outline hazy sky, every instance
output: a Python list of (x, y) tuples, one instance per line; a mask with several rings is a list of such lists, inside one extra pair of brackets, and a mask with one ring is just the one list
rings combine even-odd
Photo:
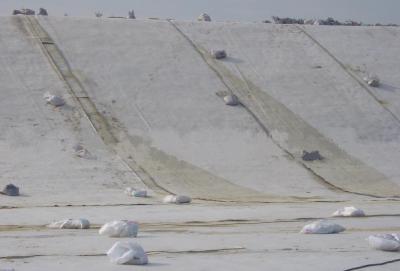
[(367, 23), (400, 23), (400, 0), (0, 0), (0, 15), (6, 15), (11, 14), (12, 10), (17, 8), (26, 7), (38, 10), (39, 7), (46, 7), (50, 15), (61, 16), (66, 12), (71, 16), (94, 16), (94, 11), (102, 11), (105, 16), (126, 16), (129, 9), (134, 9), (137, 18), (157, 17), (162, 18), (173, 18), (183, 20), (194, 20), (201, 12), (206, 12), (215, 20), (221, 21), (225, 20), (256, 21), (267, 19), (274, 15), (304, 18), (325, 18), (330, 16), (342, 21), (350, 19)]

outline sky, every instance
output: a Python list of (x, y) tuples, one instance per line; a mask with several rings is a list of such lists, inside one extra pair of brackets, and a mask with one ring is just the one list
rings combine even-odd
[(214, 21), (258, 21), (269, 19), (273, 16), (302, 18), (309, 19), (325, 18), (329, 16), (341, 21), (349, 19), (366, 23), (395, 23), (400, 24), (400, 0), (0, 0), (0, 15), (10, 15), (12, 10), (24, 7), (38, 10), (40, 6), (46, 8), (50, 15), (63, 16), (65, 12), (70, 16), (85, 17), (93, 17), (95, 11), (100, 11), (106, 16), (127, 16), (128, 10), (134, 9), (137, 18), (157, 17), (161, 19), (170, 18), (181, 20), (195, 20), (200, 13), (207, 12)]

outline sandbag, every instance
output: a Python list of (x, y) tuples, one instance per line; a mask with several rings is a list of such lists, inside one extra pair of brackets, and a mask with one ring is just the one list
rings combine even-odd
[(368, 237), (368, 241), (370, 246), (375, 249), (379, 250), (388, 251), (396, 251), (400, 250), (400, 241), (399, 237), (400, 237), (398, 234), (375, 234), (377, 235), (372, 235)]
[(332, 234), (341, 232), (345, 230), (346, 229), (342, 226), (337, 224), (330, 221), (324, 220), (319, 220), (307, 225), (305, 225), (301, 231), (301, 233), (308, 234)]
[(90, 222), (86, 219), (81, 219), (83, 218), (79, 219), (67, 219), (54, 222), (53, 222), (47, 226), (50, 228), (69, 229), (86, 229), (90, 228)]
[(136, 197), (147, 197), (147, 191), (145, 190), (134, 190), (132, 193), (133, 196)]
[(107, 255), (110, 259), (111, 263), (118, 264), (122, 265), (123, 264), (144, 265), (148, 263), (148, 259), (147, 255), (144, 250), (139, 244), (129, 241), (118, 241), (107, 251)]
[(378, 87), (380, 85), (380, 81), (378, 77), (375, 75), (369, 75), (365, 77), (364, 76), (364, 80), (369, 86), (374, 87)]
[(168, 195), (164, 197), (163, 202), (166, 203), (175, 203), (176, 201), (176, 196), (172, 195)]
[(169, 203), (182, 204), (189, 203), (191, 202), (191, 198), (189, 196), (181, 195), (168, 195), (164, 197), (163, 202), (165, 203)]
[(198, 21), (205, 21), (209, 22), (211, 21), (211, 17), (207, 14), (206, 13), (202, 13), (198, 18)]
[(109, 222), (105, 224), (100, 228), (99, 233), (101, 235), (103, 235), (111, 237), (137, 237), (139, 227), (138, 223), (137, 223), (133, 221), (123, 220), (118, 220), (120, 221), (115, 221)]
[(191, 198), (189, 196), (181, 195), (177, 195), (175, 199), (175, 203), (180, 204), (189, 203), (191, 202)]
[(302, 155), (302, 159), (305, 161), (310, 161), (321, 160), (325, 159), (320, 155), (319, 151), (313, 151), (309, 152), (304, 150)]
[(211, 50), (211, 56), (212, 54), (213, 58), (218, 59), (222, 59), (227, 57), (227, 54), (225, 50)]
[(46, 93), (44, 96), (44, 98), (47, 102), (48, 103), (56, 107), (63, 106), (65, 103), (64, 99), (62, 97), (50, 94), (51, 93)]
[(18, 196), (20, 195), (19, 191), (19, 187), (18, 187), (13, 184), (9, 184), (5, 186), (2, 192), (2, 194), (9, 196)]
[(125, 190), (125, 194), (129, 195), (127, 196), (140, 197), (147, 197), (147, 191), (145, 190), (137, 190), (131, 187), (127, 187)]
[(232, 94), (233, 95), (227, 95), (223, 97), (225, 98), (223, 98), (226, 105), (233, 106), (235, 106), (239, 104), (239, 100), (237, 96)]
[(338, 210), (333, 213), (332, 216), (337, 217), (361, 217), (365, 216), (365, 214), (363, 210), (355, 208), (354, 206), (348, 206), (350, 207), (345, 207)]

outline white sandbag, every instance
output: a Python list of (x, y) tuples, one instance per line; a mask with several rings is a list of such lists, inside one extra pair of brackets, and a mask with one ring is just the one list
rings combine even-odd
[(127, 187), (125, 190), (125, 194), (129, 195), (127, 196), (140, 197), (147, 197), (147, 191), (145, 190), (137, 190), (131, 187)]
[(49, 94), (51, 93), (46, 93), (44, 96), (44, 100), (45, 98), (46, 102), (56, 107), (63, 106), (65, 103), (64, 99), (61, 97), (55, 95)]
[(341, 232), (345, 230), (346, 229), (342, 226), (337, 224), (330, 221), (324, 220), (319, 220), (307, 225), (305, 225), (301, 231), (301, 233), (308, 234), (332, 234)]
[(223, 98), (226, 105), (233, 106), (235, 106), (239, 104), (239, 100), (237, 96), (232, 94), (233, 95), (227, 95), (223, 97), (225, 98)]
[(176, 203), (176, 196), (172, 195), (168, 195), (164, 197), (163, 202), (166, 203)]
[(388, 251), (396, 251), (400, 250), (400, 242), (399, 238), (400, 236), (396, 234), (375, 234), (377, 235), (372, 235), (368, 237), (368, 241), (370, 246), (375, 249), (379, 250)]
[(163, 202), (165, 203), (169, 203), (182, 204), (189, 203), (191, 202), (191, 198), (189, 196), (181, 195), (168, 195), (164, 197)]
[(365, 214), (363, 210), (356, 208), (353, 206), (348, 206), (350, 207), (345, 207), (338, 210), (333, 213), (332, 216), (337, 217), (361, 217), (365, 216)]
[(57, 221), (54, 222), (48, 225), (49, 228), (70, 229), (86, 229), (90, 228), (90, 222), (86, 219), (81, 219), (68, 219)]
[(205, 21), (209, 22), (211, 21), (211, 17), (207, 14), (206, 13), (202, 13), (197, 19), (199, 20), (197, 21)]
[(147, 255), (143, 249), (139, 244), (129, 241), (119, 241), (114, 244), (107, 252), (108, 257), (110, 258), (111, 263), (118, 264), (127, 264), (140, 265), (144, 265), (148, 263), (148, 259)]
[(118, 220), (120, 221), (115, 221), (109, 222), (105, 224), (100, 228), (99, 233), (101, 235), (103, 235), (111, 237), (137, 237), (139, 227), (138, 223), (137, 223), (133, 221), (123, 220)]

